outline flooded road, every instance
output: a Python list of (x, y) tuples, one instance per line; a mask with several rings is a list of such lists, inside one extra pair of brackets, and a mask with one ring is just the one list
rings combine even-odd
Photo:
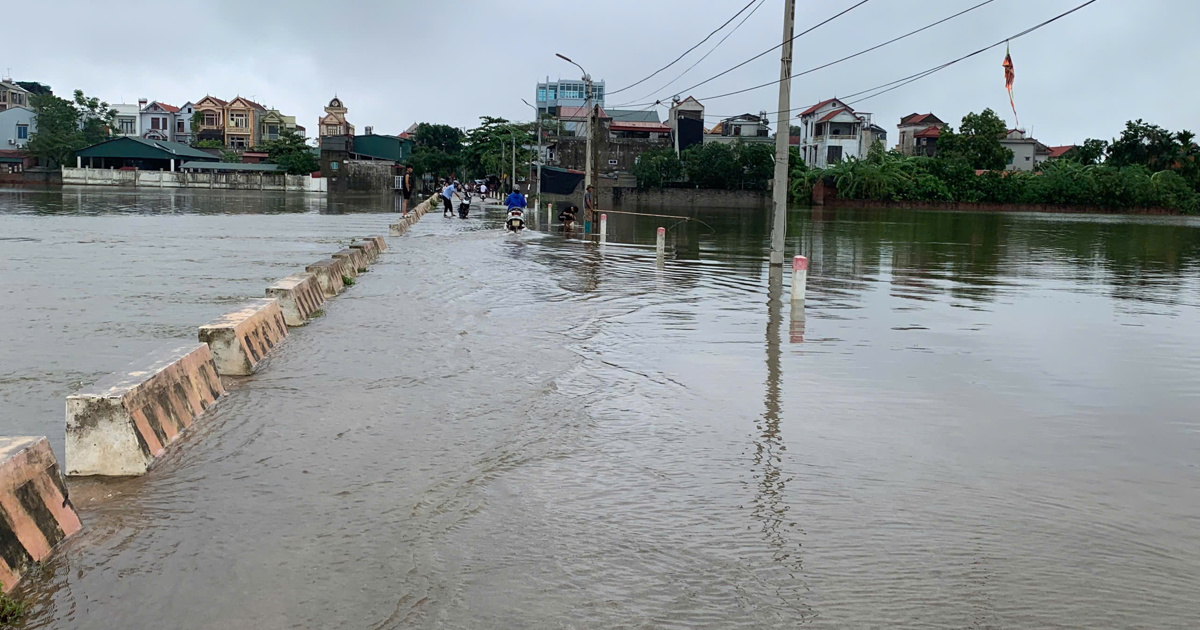
[[(706, 209), (691, 223), (611, 214), (606, 248), (553, 231), (504, 236), (499, 211), (464, 221), (429, 214), (318, 319), (293, 333), (260, 373), (240, 384), (143, 479), (74, 486), (85, 529), (16, 592), (32, 604), (27, 628), (858, 628), (1190, 628), (1200, 613), (1200, 222), (1188, 219), (795, 211), (789, 246), (811, 256), (805, 320), (792, 323), (785, 275), (772, 279), (764, 263), (770, 219), (763, 212)], [(0, 289), (9, 305), (0, 311), (0, 433), (46, 433), (61, 456), (63, 398), (166, 338), (194, 338), (195, 326), (260, 292), (267, 282), (329, 254), (338, 240), (384, 230), (386, 199), (331, 204), (296, 196), (97, 192), (84, 195), (0, 192)], [(652, 246), (657, 225), (669, 225), (668, 258), (659, 271)]]

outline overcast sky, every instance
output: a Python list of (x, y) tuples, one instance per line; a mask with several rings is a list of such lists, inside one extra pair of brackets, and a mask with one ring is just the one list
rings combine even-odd
[[(676, 82), (664, 88), (735, 27), (750, 10), (679, 63), (631, 90), (613, 94), (673, 60), (739, 11), (749, 0), (490, 0), (404, 0), (148, 2), (41, 0), (5, 4), (6, 42), (0, 63), (16, 80), (42, 81), (64, 96), (76, 88), (114, 103), (146, 98), (178, 105), (211, 94), (228, 100), (240, 94), (296, 117), (313, 134), (322, 108), (336, 92), (359, 131), (371, 124), (377, 133), (398, 133), (416, 120), (472, 127), (482, 114), (528, 120), (538, 79), (579, 77), (578, 70), (553, 55), (565, 53), (607, 84), (609, 105), (691, 95), (701, 99), (710, 115), (777, 110), (778, 93), (773, 86), (726, 98), (705, 98), (778, 79), (778, 50), (706, 85), (678, 93), (780, 42), (783, 0), (766, 0), (720, 47)], [(1098, 0), (1090, 7), (1011, 43), (1017, 76), (1016, 103), (1021, 125), (1049, 145), (1116, 136), (1126, 120), (1140, 118), (1171, 128), (1197, 130), (1200, 0)], [(1085, 0), (994, 0), (991, 4), (905, 40), (794, 81), (792, 107), (860, 91), (910, 75), (1011, 36)], [(900, 116), (931, 111), (955, 126), (965, 113), (991, 107), (1013, 124), (1001, 68), (1002, 47), (854, 107), (873, 113), (894, 144)], [(955, 13), (983, 0), (872, 0), (796, 41), (795, 72), (829, 62)], [(796, 33), (854, 4), (859, 0), (798, 0)]]

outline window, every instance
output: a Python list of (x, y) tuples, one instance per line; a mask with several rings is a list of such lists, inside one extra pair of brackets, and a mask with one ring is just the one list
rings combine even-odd
[(279, 129), (278, 125), (268, 125), (267, 130), (267, 135), (272, 139), (277, 138), (279, 133)]
[(736, 136), (741, 136), (742, 128), (741, 126), (734, 126), (733, 129), (733, 135)]
[(245, 149), (247, 146), (247, 139), (242, 136), (231, 136), (229, 142), (230, 148), (237, 149)]
[(610, 166), (614, 166), (618, 165), (618, 161), (614, 159), (611, 159), (607, 161)]
[(546, 88), (539, 87), (537, 91), (537, 101), (542, 102), (546, 101), (547, 92)]
[(218, 120), (216, 112), (204, 112), (204, 126), (209, 127), (216, 127), (218, 124)]
[(16, 128), (17, 134), (17, 139), (28, 139), (28, 125), (18, 124)]
[(332, 171), (337, 171), (339, 167), (339, 163), (335, 161), (331, 162), (330, 163), (330, 167)]
[(186, 133), (185, 124), (185, 120), (179, 118), (176, 122), (176, 133)]
[(248, 118), (246, 113), (242, 112), (230, 113), (230, 127), (242, 129), (248, 128)]
[(834, 146), (829, 146), (827, 153), (827, 164), (833, 164), (841, 161), (842, 157), (842, 147), (836, 145)]
[(118, 119), (119, 133), (123, 135), (136, 135), (136, 120), (130, 117), (122, 117)]
[(151, 117), (151, 130), (160, 130), (160, 119), (157, 117)]

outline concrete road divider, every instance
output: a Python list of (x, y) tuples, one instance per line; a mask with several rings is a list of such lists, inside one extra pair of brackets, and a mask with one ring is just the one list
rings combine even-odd
[(355, 241), (350, 244), (350, 249), (356, 249), (361, 251), (368, 264), (376, 262), (378, 259), (380, 252), (377, 245), (374, 241), (366, 240), (368, 241)]
[(66, 474), (70, 476), (102, 475), (107, 476), (142, 475), (169, 444), (225, 393), (216, 370), (209, 346), (203, 343), (173, 344), (162, 347), (132, 364), (124, 371), (111, 374), (92, 385), (68, 397), (66, 403)]
[(266, 297), (278, 299), (287, 326), (302, 326), (319, 310), (325, 300), (316, 276), (311, 273), (299, 273), (276, 281), (266, 289)]
[(307, 266), (304, 271), (314, 274), (323, 293), (326, 298), (332, 298), (344, 291), (344, 277), (351, 275), (347, 273), (344, 268), (346, 264), (344, 260), (336, 260), (331, 258)]
[(389, 235), (395, 237), (401, 236), (408, 231), (408, 223), (403, 219), (399, 222), (389, 225)]
[(367, 261), (363, 251), (352, 248), (347, 248), (335, 253), (332, 257), (336, 259), (342, 258), (346, 259), (348, 263), (347, 267), (353, 269), (355, 277), (360, 273), (367, 271)]
[(26, 571), (49, 556), (56, 545), (81, 529), (81, 524), (68, 497), (58, 463), (45, 437), (0, 437), (0, 593), (10, 591)]
[(227, 314), (214, 321), (199, 327), (199, 341), (208, 344), (219, 375), (243, 376), (252, 374), (269, 352), (287, 336), (287, 328), (279, 302), (276, 298), (258, 298), (250, 301), (238, 310)]
[(370, 240), (375, 242), (380, 252), (386, 251), (387, 249), (385, 238), (381, 235), (373, 235), (362, 238), (362, 240)]

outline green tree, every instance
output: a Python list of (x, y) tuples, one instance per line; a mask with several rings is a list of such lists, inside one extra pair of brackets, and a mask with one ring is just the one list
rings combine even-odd
[(196, 141), (193, 146), (196, 148), (205, 149), (223, 149), (224, 145), (221, 141), (213, 139), (207, 139)]
[(504, 174), (510, 172), (513, 160), (512, 143), (515, 137), (517, 144), (517, 153), (516, 158), (520, 175), (524, 167), (535, 159), (535, 151), (531, 148), (536, 145), (536, 123), (514, 123), (502, 118), (482, 116), (480, 125), (466, 133), (462, 151), (464, 176), (481, 177), (492, 174)]
[(775, 159), (775, 149), (774, 145), (758, 142), (746, 143), (738, 141), (734, 146), (738, 164), (741, 168), (738, 177), (738, 189), (765, 190), (774, 177)]
[(461, 166), (463, 134), (459, 129), (446, 125), (437, 125), (420, 122), (414, 135), (415, 147), (411, 163), (418, 174), (429, 174), (435, 177), (455, 175)]
[(85, 147), (79, 127), (79, 114), (70, 101), (51, 95), (33, 95), (30, 99), (36, 122), (36, 131), (31, 137), (26, 148), (29, 154), (38, 158), (45, 164), (56, 165), (68, 164), (75, 151)]
[(26, 90), (32, 95), (49, 95), (53, 93), (50, 86), (37, 82), (19, 81), (15, 84)]
[(240, 163), (242, 160), (241, 154), (232, 150), (222, 150), (221, 155), (221, 162), (228, 163)]
[(82, 90), (74, 90), (74, 106), (78, 113), (84, 147), (105, 141), (114, 137), (113, 130), (116, 125), (117, 110), (111, 108), (107, 102), (101, 101), (97, 98), (85, 96)]
[(190, 123), (192, 146), (199, 148), (221, 148), (222, 144), (216, 141), (217, 147), (202, 147), (201, 145), (206, 142), (211, 143), (215, 141), (211, 140), (199, 140), (199, 132), (204, 120), (204, 113), (199, 111), (194, 111), (191, 117)]
[(664, 148), (644, 152), (638, 156), (632, 169), (632, 174), (636, 177), (638, 188), (642, 190), (661, 189), (665, 184), (681, 180), (683, 176), (683, 166), (678, 156), (672, 148)]
[(1113, 140), (1108, 150), (1108, 161), (1115, 167), (1142, 165), (1155, 172), (1173, 168), (1182, 156), (1183, 148), (1177, 135), (1157, 125), (1149, 124), (1139, 120), (1126, 122), (1126, 127), (1119, 138)]
[(284, 129), (277, 139), (268, 141), (256, 148), (268, 154), (268, 162), (281, 166), (290, 175), (306, 175), (320, 169), (319, 161), (304, 136), (292, 130)]
[(694, 145), (683, 152), (681, 159), (688, 182), (699, 188), (720, 189), (731, 189), (738, 184), (742, 171), (734, 146), (723, 143), (713, 142)]
[(1007, 124), (990, 108), (978, 114), (973, 112), (963, 117), (958, 133), (948, 126), (942, 130), (938, 140), (938, 156), (948, 159), (961, 159), (974, 170), (1004, 170), (1013, 155), (1011, 151), (1004, 147), (999, 141), (1007, 134)]
[(1087, 139), (1083, 144), (1075, 147), (1067, 152), (1062, 158), (1077, 162), (1084, 165), (1095, 165), (1104, 162), (1109, 146), (1109, 142), (1097, 139)]

